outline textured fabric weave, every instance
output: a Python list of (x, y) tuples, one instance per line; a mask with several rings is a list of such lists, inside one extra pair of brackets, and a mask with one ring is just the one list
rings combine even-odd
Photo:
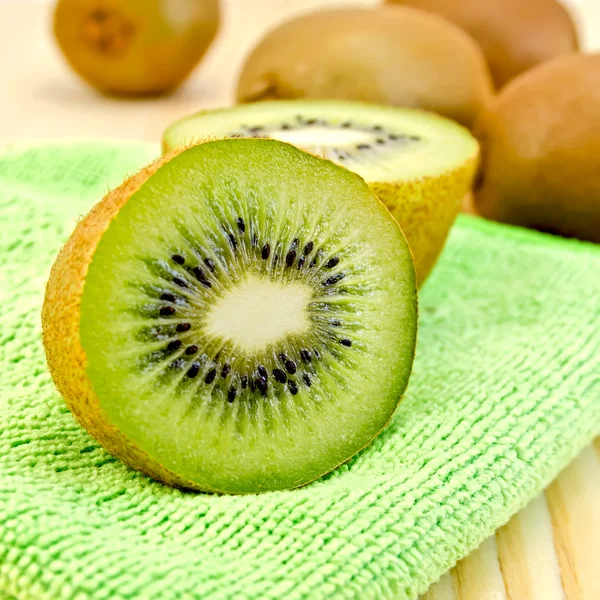
[(421, 294), (419, 346), (408, 393), (388, 428), (370, 447), (332, 474), (300, 490), (245, 497), (222, 497), (171, 490), (129, 469), (109, 455), (79, 427), (50, 383), (40, 338), (40, 308), (50, 264), (78, 218), (111, 187), (147, 161), (158, 149), (146, 145), (81, 145), (9, 150), (0, 159), (0, 596), (36, 600), (89, 599), (349, 599), (414, 598), (538, 493), (600, 430), (600, 248), (461, 216), (440, 262)]

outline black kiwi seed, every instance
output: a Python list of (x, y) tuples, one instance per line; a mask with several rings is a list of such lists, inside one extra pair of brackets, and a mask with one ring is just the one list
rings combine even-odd
[(289, 125), (286, 123), (285, 123), (280, 126), (281, 131), (282, 130), (288, 130), (290, 129), (290, 125)]
[(213, 368), (207, 374), (204, 381), (207, 384), (211, 384), (214, 380), (216, 377), (216, 370), (217, 369)]
[(256, 233), (254, 233), (252, 237), (252, 245), (253, 247), (257, 247), (258, 245), (258, 237)]
[(198, 350), (198, 346), (194, 345), (191, 345), (187, 347), (185, 351), (185, 354), (189, 356), (196, 354)]
[(315, 119), (309, 119), (304, 123), (307, 125), (313, 125), (317, 123), (317, 120)]
[(288, 359), (288, 360), (285, 361), (285, 368), (287, 372), (291, 374), (295, 374), (297, 369), (296, 365), (294, 361)]
[(266, 380), (267, 378), (268, 380), (268, 372), (266, 368), (262, 365), (259, 365), (257, 369), (258, 374), (259, 372), (260, 377)]
[(340, 320), (336, 319), (331, 319), (329, 322), (330, 325), (335, 327), (339, 327), (342, 324)]
[(180, 278), (176, 277), (174, 277), (173, 280), (173, 282), (177, 285), (181, 287), (187, 287), (187, 285), (185, 281)]
[(173, 340), (168, 344), (167, 349), (169, 352), (173, 352), (177, 350), (181, 347), (182, 343), (180, 340)]
[(359, 144), (355, 147), (359, 150), (366, 150), (370, 149), (371, 146), (368, 144)]
[(351, 340), (346, 338), (339, 339), (341, 344), (347, 347), (351, 347), (352, 346), (352, 342)]
[(321, 249), (320, 248), (317, 252), (310, 265), (311, 268), (315, 267), (318, 263), (318, 262), (321, 258), (323, 253)]
[(277, 382), (284, 384), (287, 380), (287, 377), (284, 371), (278, 368), (274, 368), (272, 373)]
[(270, 245), (267, 243), (263, 245), (261, 252), (261, 256), (263, 260), (267, 260), (268, 259), (270, 255), (271, 249)]
[(252, 378), (251, 377), (249, 382), (250, 386), (250, 390), (253, 392), (255, 391), (256, 387), (255, 380)]
[(244, 375), (241, 380), (241, 385), (242, 389), (245, 389), (247, 387), (248, 383), (248, 376), (246, 375)]
[(191, 324), (186, 322), (184, 323), (179, 323), (176, 327), (176, 331), (179, 332), (185, 332), (190, 330), (191, 328)]
[(296, 257), (296, 252), (295, 250), (291, 250), (287, 253), (286, 258), (286, 267), (290, 267), (294, 264)]
[(204, 263), (213, 274), (215, 271), (215, 264), (211, 259), (207, 257), (208, 258), (204, 258)]
[(296, 395), (298, 393), (298, 389), (297, 386), (294, 381), (290, 380), (289, 380), (287, 385), (289, 390), (292, 395)]
[(229, 232), (227, 232), (227, 237), (231, 246), (234, 251), (237, 249), (237, 242), (233, 233)]
[(162, 293), (160, 297), (161, 300), (169, 302), (175, 302), (175, 297), (173, 294), (167, 293)]
[(237, 394), (237, 390), (235, 387), (231, 387), (228, 392), (227, 397), (228, 402), (232, 403), (235, 399)]
[(206, 276), (203, 270), (200, 267), (196, 267), (192, 269), (192, 271), (197, 279), (201, 281), (206, 279)]
[(212, 284), (208, 281), (204, 272), (200, 267), (195, 267), (192, 271), (197, 279), (206, 287), (212, 287)]
[(298, 266), (297, 264), (298, 269), (300, 269), (304, 266), (306, 258), (303, 256), (301, 256), (298, 261)]
[(185, 365), (186, 364), (184, 359), (180, 357), (170, 363), (169, 368), (175, 370), (179, 369)]
[(231, 367), (229, 363), (225, 363), (221, 371), (221, 378), (226, 378), (229, 373), (231, 369)]
[(171, 257), (174, 262), (180, 265), (183, 265), (185, 261), (184, 257), (180, 255), (176, 254), (175, 254)]
[(318, 360), (321, 360), (321, 355), (318, 349), (316, 348), (313, 349), (314, 354)]
[(376, 141), (376, 143), (381, 145), (386, 143), (386, 140), (382, 138), (378, 138), (374, 141)]
[(336, 284), (340, 281), (345, 277), (345, 273), (337, 273), (337, 274), (330, 277), (326, 279), (322, 282), (323, 287), (328, 287)]
[(200, 370), (200, 366), (198, 362), (194, 362), (190, 367), (187, 372), (187, 376), (190, 378), (193, 378), (197, 376)]
[(326, 268), (330, 269), (334, 267), (338, 264), (340, 259), (337, 257), (331, 257), (333, 258), (329, 259), (325, 266)]
[(374, 127), (373, 125), (373, 130), (376, 131), (382, 131), (383, 129), (384, 128), (380, 125), (375, 125)]
[(303, 250), (303, 254), (306, 256), (311, 253), (314, 247), (314, 243), (311, 241), (307, 244), (306, 244)]
[(163, 316), (171, 316), (175, 314), (175, 310), (173, 307), (169, 306), (165, 306), (160, 309), (160, 315)]
[(343, 128), (350, 128), (352, 126), (351, 122), (345, 122), (341, 124), (342, 129)]
[(309, 387), (311, 386), (311, 381), (310, 376), (306, 373), (304, 373), (302, 377), (305, 384)]
[(399, 136), (395, 134), (391, 133), (388, 135), (389, 139), (394, 140), (398, 140), (399, 138)]
[(300, 355), (302, 359), (305, 363), (310, 363), (312, 359), (311, 353), (309, 350), (305, 349), (301, 349), (300, 351)]
[(267, 380), (262, 378), (263, 377), (260, 377), (256, 379), (256, 388), (260, 391), (262, 395), (266, 395), (268, 389), (268, 385)]
[(245, 223), (243, 219), (244, 218), (238, 217), (240, 218), (237, 218), (236, 222), (239, 230), (243, 233), (245, 232)]

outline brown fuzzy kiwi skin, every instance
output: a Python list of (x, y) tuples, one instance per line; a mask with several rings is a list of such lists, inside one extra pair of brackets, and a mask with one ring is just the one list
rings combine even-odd
[(81, 299), (88, 268), (101, 237), (126, 201), (165, 163), (186, 148), (181, 148), (159, 159), (128, 179), (119, 187), (107, 194), (76, 227), (73, 233), (61, 250), (52, 268), (46, 289), (42, 312), (42, 337), (49, 369), (56, 387), (81, 425), (112, 454), (120, 458), (127, 464), (169, 485), (186, 488), (198, 488), (195, 484), (180, 477), (160, 465), (114, 428), (104, 413), (86, 374), (87, 356), (81, 345), (79, 332)]
[[(71, 236), (60, 251), (54, 263), (47, 283), (41, 316), (42, 324), (42, 338), (47, 362), (52, 379), (58, 391), (77, 420), (106, 450), (129, 466), (169, 486), (191, 491), (221, 494), (245, 495), (266, 492), (259, 490), (252, 492), (232, 492), (215, 489), (183, 478), (166, 468), (151, 457), (114, 427), (103, 410), (87, 375), (87, 357), (80, 341), (80, 307), (88, 267), (91, 262), (100, 239), (120, 210), (134, 193), (163, 165), (182, 152), (197, 144), (190, 144), (170, 151), (126, 180), (123, 184), (108, 193), (77, 225)], [(387, 427), (404, 396), (400, 396), (388, 420), (378, 433), (363, 447), (343, 461), (309, 481), (298, 483), (297, 487), (303, 487), (336, 469), (364, 449)], [(412, 277), (417, 278), (413, 268)]]
[(421, 287), (433, 268), (444, 246), (449, 232), (465, 198), (470, 192), (478, 163), (477, 154), (456, 168), (434, 177), (425, 177), (414, 180), (390, 182), (370, 182), (369, 186), (386, 206), (403, 230), (414, 257), (418, 286)]
[(491, 219), (600, 243), (600, 180), (598, 176), (600, 158), (600, 55), (574, 54), (545, 63), (514, 80), (504, 89), (479, 122), (475, 133), (482, 143), (483, 155), (481, 174), (475, 189), (475, 204), (481, 215)]
[(104, 94), (118, 96), (154, 96), (170, 92), (179, 86), (203, 57), (218, 33), (220, 16), (219, 0), (197, 0), (185, 3), (160, 0), (58, 0), (53, 17), (53, 33), (65, 59), (81, 78)]
[(459, 28), (435, 15), (408, 8), (387, 6), (374, 9), (342, 9), (317, 12), (294, 19), (272, 30), (254, 49), (246, 60), (238, 82), (237, 99), (242, 102), (282, 98), (333, 98), (426, 109), (443, 115), (470, 127), (493, 94), (493, 87), (486, 61), (479, 46)]
[(487, 59), (496, 87), (499, 89), (515, 77), (535, 66), (559, 56), (576, 52), (579, 48), (577, 28), (566, 8), (556, 0), (386, 0), (390, 4), (405, 6), (434, 13), (462, 28), (476, 40), (481, 47)]

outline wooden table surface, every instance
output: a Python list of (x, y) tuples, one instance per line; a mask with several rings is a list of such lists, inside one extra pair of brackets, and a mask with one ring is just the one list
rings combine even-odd
[[(202, 108), (232, 103), (234, 85), (241, 61), (245, 53), (269, 26), (293, 14), (300, 13), (325, 4), (343, 4), (339, 0), (223, 0), (224, 18), (219, 37), (203, 63), (186, 86), (169, 98), (136, 101), (108, 99), (100, 96), (80, 83), (62, 61), (49, 35), (51, 3), (26, 0), (0, 0), (0, 144), (61, 138), (68, 139), (96, 137), (158, 141), (165, 126), (178, 117)], [(463, 560), (423, 596), (429, 600), (600, 600), (600, 439), (597, 439), (538, 497), (471, 555)], [(571, 4), (579, 21), (586, 48), (600, 48), (600, 0), (573, 0)], [(374, 0), (363, 0), (362, 4), (376, 4)]]

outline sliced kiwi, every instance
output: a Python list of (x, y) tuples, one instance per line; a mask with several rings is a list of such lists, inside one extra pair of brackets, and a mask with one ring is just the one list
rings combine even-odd
[(55, 262), (48, 284), (43, 311), (44, 341), (51, 373), (61, 393), (85, 427), (112, 452), (132, 466), (170, 484), (195, 489), (233, 493), (247, 493), (301, 486), (336, 467), (369, 443), (390, 418), (407, 384), (415, 348), (417, 310), (415, 275), (409, 248), (399, 227), (359, 176), (289, 145), (271, 140), (220, 140), (174, 152), (133, 177), (99, 203), (77, 227)]
[(443, 247), (448, 233), (465, 195), (470, 191), (479, 155), (478, 143), (468, 130), (452, 121), (423, 111), (335, 100), (290, 100), (286, 101), (269, 101), (197, 113), (174, 123), (164, 132), (163, 145), (165, 151), (211, 137), (234, 137), (275, 138), (304, 148), (345, 166), (361, 175), (386, 205), (400, 224), (412, 248), (419, 284), (425, 280)]

